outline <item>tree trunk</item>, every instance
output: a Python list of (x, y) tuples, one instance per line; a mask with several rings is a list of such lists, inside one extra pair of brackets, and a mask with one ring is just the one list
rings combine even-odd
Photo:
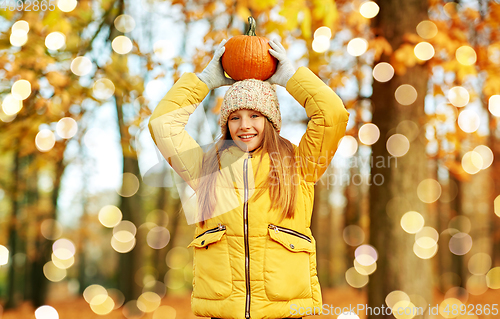
[[(500, 153), (500, 141), (498, 137), (498, 133), (496, 128), (498, 124), (498, 120), (492, 116), (490, 112), (488, 112), (490, 127), (490, 135), (488, 140), (489, 146), (493, 153), (494, 160), (491, 166), (491, 176), (494, 176), (492, 188), (492, 197), (489, 201), (494, 202), (495, 198), (500, 195), (500, 178), (499, 180), (500, 172)], [(497, 216), (500, 212), (491, 213), (490, 233), (492, 237), (492, 257), (493, 265), (500, 265), (500, 216)]]
[[(371, 275), (368, 290), (368, 307), (381, 307), (385, 302), (386, 295), (395, 290), (401, 290), (409, 295), (417, 294), (423, 297), (429, 305), (432, 301), (431, 268), (432, 261), (419, 259), (413, 252), (414, 236), (405, 232), (400, 225), (400, 220), (405, 211), (401, 205), (394, 211), (387, 213), (387, 205), (390, 200), (397, 197), (405, 198), (409, 202), (411, 210), (419, 211), (428, 222), (427, 206), (417, 198), (416, 189), (419, 183), (428, 176), (424, 129), (420, 130), (419, 135), (410, 145), (409, 151), (403, 156), (392, 160), (386, 146), (387, 139), (394, 133), (397, 126), (403, 120), (414, 120), (421, 128), (425, 124), (424, 99), (427, 91), (428, 71), (426, 65), (417, 65), (407, 70), (404, 75), (396, 75), (387, 84), (374, 81), (372, 98), (373, 106), (373, 123), (380, 128), (380, 140), (373, 145), (374, 164), (371, 171), (372, 177), (370, 192), (370, 242), (378, 251), (378, 269)], [(373, 22), (375, 32), (386, 38), (395, 51), (402, 43), (404, 33), (414, 33), (418, 23), (427, 19), (428, 6), (427, 1), (415, 0), (379, 0), (380, 12)], [(402, 84), (412, 85), (418, 93), (416, 101), (410, 105), (400, 105), (394, 98), (395, 91)], [(379, 315), (369, 314), (368, 319), (392, 318), (392, 315)], [(381, 60), (389, 62), (389, 57), (383, 55)]]
[(14, 161), (13, 176), (11, 191), (12, 196), (10, 225), (9, 226), (9, 245), (10, 261), (7, 286), (7, 300), (5, 306), (6, 309), (15, 308), (19, 301), (16, 292), (19, 286), (16, 279), (18, 277), (13, 256), (17, 253), (19, 242), (18, 225), (19, 215), (18, 217), (19, 207), (19, 185), (20, 179), (19, 177), (20, 173), (19, 140), (16, 140), (16, 148), (13, 161)]
[[(141, 246), (138, 238), (135, 248), (131, 251), (120, 255), (119, 276), (118, 274), (119, 284), (119, 288), (125, 296), (126, 301), (135, 299), (141, 294), (141, 288), (136, 282), (135, 275), (141, 266)], [(123, 159), (123, 173), (131, 173), (140, 178), (140, 173), (137, 154), (130, 144), (131, 137), (128, 128), (125, 124), (123, 116), (123, 97), (119, 94), (115, 94), (117, 115), (119, 130), (121, 138), (121, 142)], [(141, 196), (137, 193), (132, 196), (128, 197), (121, 196), (119, 207), (123, 215), (123, 220), (131, 221), (137, 228), (141, 223)], [(122, 59), (126, 65), (126, 58), (118, 57)]]
[[(464, 186), (460, 180), (454, 176), (450, 179), (454, 182), (457, 187), (457, 195), (451, 203), (451, 211), (450, 220), (455, 217), (463, 216), (463, 186)], [(465, 283), (464, 281), (466, 273), (464, 270), (464, 260), (463, 256), (452, 254), (450, 251), (451, 257), (450, 269), (448, 270), (457, 275), (462, 279), (460, 282), (451, 282), (449, 286), (456, 286), (465, 287)]]
[[(361, 194), (361, 188), (358, 180), (354, 178), (354, 176), (358, 177), (360, 176), (360, 172), (359, 168), (355, 165), (351, 165), (350, 172), (350, 179), (348, 183), (345, 188), (345, 195), (347, 202), (344, 218), (344, 226), (341, 231), (347, 227), (353, 225), (359, 226), (360, 220), (360, 208), (362, 195)], [(346, 245), (346, 253), (344, 254), (346, 262), (348, 268), (352, 267), (355, 254), (356, 246)], [(354, 156), (360, 156), (359, 154)]]

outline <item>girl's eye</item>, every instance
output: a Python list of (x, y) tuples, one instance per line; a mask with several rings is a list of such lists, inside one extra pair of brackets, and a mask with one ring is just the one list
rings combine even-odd
[(233, 120), (238, 119), (237, 117), (233, 117), (229, 120)]
[(259, 115), (255, 114), (253, 114), (252, 117), (259, 117)]

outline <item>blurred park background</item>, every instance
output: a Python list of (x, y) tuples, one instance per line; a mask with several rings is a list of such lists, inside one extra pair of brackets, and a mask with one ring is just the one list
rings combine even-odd
[[(245, 32), (248, 15), (257, 19), (257, 35), (280, 40), (296, 67), (307, 66), (341, 96), (350, 114), (346, 135), (326, 173), (316, 185), (312, 229), (317, 242), (318, 273), (326, 304), (344, 306), (368, 303), (371, 307), (413, 305), (426, 309), (426, 315), (398, 318), (499, 318), (491, 305), (500, 300), (500, 88), (500, 0), (385, 0), (373, 1), (349, 0), (166, 0), (92, 0), (26, 1), (0, 1), (0, 318), (151, 318), (156, 319), (195, 318), (189, 309), (192, 274), (192, 251), (185, 248), (193, 237), (194, 225), (188, 225), (182, 210), (182, 199), (190, 194), (156, 150), (147, 127), (148, 118), (162, 96), (184, 72), (202, 72), (220, 41)], [(218, 112), (226, 87), (212, 91), (193, 115), (186, 129), (201, 144), (208, 144), (218, 136)], [(277, 88), (283, 116), (282, 135), (297, 145), (309, 122), (304, 110), (283, 88)], [(468, 315), (446, 312), (447, 307), (468, 307)], [(428, 306), (440, 305), (440, 314), (428, 315)], [(394, 318), (372, 315), (367, 318)]]

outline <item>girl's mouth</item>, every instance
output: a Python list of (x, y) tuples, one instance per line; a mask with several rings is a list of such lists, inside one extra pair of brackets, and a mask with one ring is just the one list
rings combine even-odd
[(247, 142), (251, 140), (251, 139), (257, 135), (258, 134), (249, 134), (247, 135), (240, 135), (239, 137), (243, 142)]

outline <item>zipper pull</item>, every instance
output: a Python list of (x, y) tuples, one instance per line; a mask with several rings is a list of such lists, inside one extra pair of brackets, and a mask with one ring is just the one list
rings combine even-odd
[(267, 227), (274, 230), (276, 234), (280, 231), (279, 230), (278, 227), (272, 224), (271, 224)]
[(225, 229), (225, 226), (220, 223), (218, 223), (218, 229), (221, 230)]

